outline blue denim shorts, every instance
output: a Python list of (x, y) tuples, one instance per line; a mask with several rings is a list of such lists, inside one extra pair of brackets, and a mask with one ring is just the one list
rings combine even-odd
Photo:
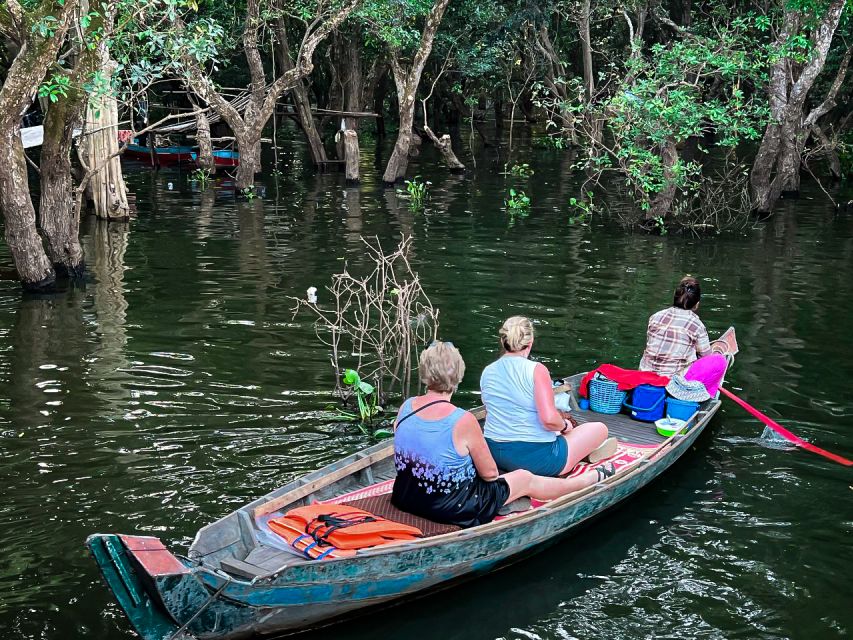
[(508, 442), (495, 441), (485, 438), (491, 453), (499, 469), (505, 471), (513, 471), (519, 469), (525, 469), (537, 475), (555, 477), (559, 475), (566, 465), (568, 458), (568, 444), (565, 437), (559, 436), (552, 442), (526, 442), (522, 441)]

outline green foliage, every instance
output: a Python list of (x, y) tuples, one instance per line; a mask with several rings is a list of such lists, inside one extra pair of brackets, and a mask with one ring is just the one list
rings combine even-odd
[(378, 402), (378, 392), (374, 386), (361, 379), (357, 371), (347, 368), (342, 375), (342, 381), (356, 399), (358, 413), (346, 411), (337, 411), (338, 417), (356, 422), (359, 429), (363, 434), (378, 439), (382, 439), (393, 436), (393, 432), (385, 428), (372, 429), (374, 420), (383, 411)]
[(212, 179), (211, 172), (207, 169), (199, 168), (191, 173), (191, 179), (198, 182), (201, 188), (202, 189), (206, 189), (209, 184), (211, 183)]
[(430, 181), (422, 181), (418, 175), (411, 180), (406, 180), (405, 183), (409, 201), (409, 208), (413, 211), (423, 210), (426, 201), (429, 197), (429, 190), (432, 184)]
[(572, 212), (569, 218), (569, 224), (583, 224), (591, 219), (595, 210), (594, 195), (593, 191), (588, 191), (583, 198), (580, 199), (573, 197), (569, 199), (569, 206)]
[(556, 134), (548, 134), (532, 138), (531, 143), (535, 147), (545, 149), (562, 150), (568, 148), (568, 142), (562, 135)]
[(346, 369), (342, 377), (343, 384), (351, 389), (356, 399), (359, 412), (358, 416), (361, 423), (370, 423), (374, 416), (382, 410), (378, 405), (378, 395), (374, 386), (361, 379), (357, 371), (350, 369)]
[(522, 217), (529, 215), (531, 205), (531, 201), (530, 197), (526, 195), (524, 191), (511, 188), (504, 202), (507, 212), (513, 217), (517, 216)]
[(44, 98), (48, 98), (52, 103), (56, 103), (60, 97), (65, 98), (71, 89), (71, 78), (67, 75), (62, 73), (58, 73), (45, 80), (38, 90), (38, 95)]
[[(713, 135), (715, 147), (732, 150), (744, 141), (757, 141), (761, 136), (769, 113), (763, 95), (743, 88), (762, 83), (767, 63), (766, 51), (757, 45), (746, 29), (755, 27), (755, 20), (742, 19), (707, 36), (692, 36), (666, 43), (654, 43), (646, 55), (639, 55), (628, 62), (628, 81), (598, 108), (605, 119), (612, 143), (596, 142), (599, 148), (588, 156), (586, 166), (600, 171), (614, 168), (619, 169), (642, 211), (650, 211), (657, 195), (674, 190), (682, 197), (692, 198), (698, 193), (703, 180), (703, 162), (699, 159), (684, 160), (678, 150), (689, 138), (702, 139)], [(707, 153), (706, 149), (698, 145), (699, 152)]]
[(528, 178), (534, 175), (534, 171), (528, 163), (517, 164), (511, 166), (508, 173), (513, 176), (518, 177), (524, 178)]

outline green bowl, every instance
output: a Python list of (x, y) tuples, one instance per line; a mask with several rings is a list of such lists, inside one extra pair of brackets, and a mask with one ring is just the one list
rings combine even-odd
[(670, 437), (678, 433), (685, 433), (686, 421), (674, 418), (665, 417), (660, 419), (655, 422), (657, 432), (664, 437)]

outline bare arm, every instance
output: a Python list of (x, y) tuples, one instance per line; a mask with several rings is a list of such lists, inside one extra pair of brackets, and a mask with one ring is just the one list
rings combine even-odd
[(492, 456), (476, 418), (470, 413), (466, 413), (464, 417), (455, 425), (453, 433), (453, 442), (457, 452), (463, 455), (467, 452), (472, 458), (475, 467), (479, 476), (486, 481), (494, 481), (499, 475), (497, 466)]
[(540, 363), (535, 366), (534, 373), (534, 395), (539, 418), (546, 430), (560, 432), (566, 428), (566, 424), (563, 418), (555, 406), (553, 390), (550, 375), (547, 369), (543, 364)]

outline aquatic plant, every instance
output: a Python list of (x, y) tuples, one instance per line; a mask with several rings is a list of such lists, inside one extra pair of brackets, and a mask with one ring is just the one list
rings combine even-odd
[(529, 214), (531, 203), (530, 197), (526, 195), (524, 191), (511, 188), (507, 197), (504, 202), (507, 212), (513, 216), (526, 216)]
[(347, 364), (353, 370), (361, 372), (359, 380), (370, 380), (375, 387), (378, 404), (385, 404), (389, 395), (397, 390), (404, 396), (409, 396), (419, 349), (437, 336), (438, 310), (433, 307), (410, 263), (411, 236), (403, 236), (396, 250), (386, 253), (377, 239), (369, 240), (362, 238), (367, 263), (373, 262), (373, 268), (364, 275), (351, 274), (346, 266), (341, 273), (335, 274), (321, 297), (329, 303), (320, 306), (315, 291), (308, 290), (306, 298), (291, 297), (296, 303), (294, 315), (304, 308), (315, 317), (315, 333), (319, 341), (328, 347), (336, 383), (335, 394), (345, 402), (355, 393), (355, 387), (344, 380)]
[(206, 189), (211, 182), (212, 178), (211, 172), (207, 169), (197, 168), (191, 175), (191, 180), (197, 181), (202, 189)]
[(525, 178), (529, 178), (535, 173), (528, 163), (524, 163), (520, 164), (516, 163), (511, 166), (508, 173), (513, 176)]
[(419, 175), (410, 180), (405, 180), (406, 191), (410, 200), (409, 206), (412, 211), (422, 210), (426, 201), (429, 197), (429, 189), (432, 183), (429, 181), (421, 181)]
[(595, 205), (593, 201), (594, 193), (589, 191), (580, 199), (573, 197), (569, 199), (569, 206), (573, 212), (569, 219), (569, 224), (583, 223), (591, 219), (595, 209)]

